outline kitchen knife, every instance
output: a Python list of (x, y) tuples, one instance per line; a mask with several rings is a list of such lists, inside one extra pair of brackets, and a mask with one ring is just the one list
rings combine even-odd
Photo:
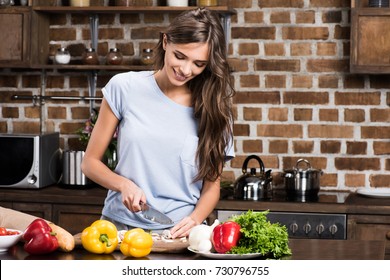
[(173, 221), (166, 215), (156, 209), (145, 203), (140, 203), (142, 214), (146, 219), (162, 224), (173, 224)]

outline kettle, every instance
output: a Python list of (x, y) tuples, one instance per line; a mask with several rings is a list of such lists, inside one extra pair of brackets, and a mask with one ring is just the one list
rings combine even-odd
[[(235, 181), (234, 186), (234, 193), (233, 197), (236, 199), (247, 200), (265, 200), (272, 199), (272, 179), (271, 170), (265, 171), (264, 165), (262, 161), (258, 156), (254, 155), (249, 155), (245, 160), (242, 167), (242, 175)], [(247, 167), (250, 160), (256, 159), (260, 166), (260, 171), (257, 175), (256, 168), (251, 168), (249, 173), (247, 173)]]

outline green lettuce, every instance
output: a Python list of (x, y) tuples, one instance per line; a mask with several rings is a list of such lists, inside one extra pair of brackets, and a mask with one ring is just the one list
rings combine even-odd
[(237, 245), (228, 252), (230, 254), (237, 254), (260, 253), (265, 256), (272, 257), (277, 259), (286, 255), (291, 255), (291, 250), (288, 245), (288, 232), (285, 226), (278, 223), (272, 223), (266, 218), (269, 211), (259, 212), (254, 212), (250, 210), (239, 215), (235, 215), (230, 219), (241, 226), (241, 236)]

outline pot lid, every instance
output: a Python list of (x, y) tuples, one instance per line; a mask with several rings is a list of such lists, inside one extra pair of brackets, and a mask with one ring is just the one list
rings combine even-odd
[[(294, 168), (292, 169), (285, 169), (284, 171), (288, 173), (294, 173), (298, 172), (303, 173), (309, 172), (307, 173), (314, 172), (323, 172), (319, 169), (313, 169), (309, 161), (305, 159), (298, 159)], [(302, 162), (306, 164), (305, 165), (303, 168), (299, 166)]]

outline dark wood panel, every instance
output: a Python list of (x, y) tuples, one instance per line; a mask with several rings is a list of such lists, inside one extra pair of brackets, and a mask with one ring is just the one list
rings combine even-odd
[(386, 215), (350, 215), (348, 218), (348, 239), (353, 240), (376, 240), (385, 242), (385, 259), (390, 259), (390, 216)]
[(29, 67), (34, 64), (44, 64), (48, 62), (49, 44), (49, 18), (47, 15), (39, 13), (33, 11), (31, 7), (25, 7), (15, 6), (15, 7), (0, 8), (0, 67)]
[(101, 215), (102, 206), (91, 206), (85, 207), (85, 205), (53, 205), (53, 222), (66, 229), (73, 234), (81, 233), (83, 229), (87, 227), (95, 221), (100, 219)]
[(32, 203), (14, 202), (12, 205), (12, 209), (20, 211), (31, 215), (45, 219), (51, 221), (53, 217), (52, 214), (52, 205), (50, 204)]
[(16, 65), (27, 65), (30, 57), (28, 48), (30, 32), (30, 15), (28, 9), (10, 9), (0, 9), (0, 65), (3, 64), (7, 65), (11, 64)]

